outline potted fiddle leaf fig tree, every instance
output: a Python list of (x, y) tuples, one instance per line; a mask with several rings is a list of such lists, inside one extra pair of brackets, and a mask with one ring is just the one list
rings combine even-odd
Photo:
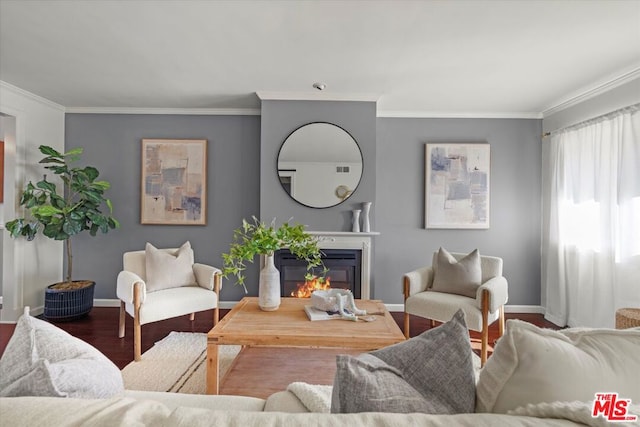
[[(83, 152), (83, 148), (77, 148), (61, 153), (49, 146), (41, 145), (38, 150), (45, 156), (39, 163), (62, 180), (63, 187), (60, 193), (54, 182), (48, 180), (46, 173), (38, 183), (29, 182), (21, 195), (20, 204), (26, 209), (27, 215), (7, 222), (6, 227), (13, 237), (25, 237), (31, 242), (39, 232), (53, 240), (64, 241), (67, 259), (67, 269), (64, 281), (48, 286), (45, 296), (45, 317), (56, 320), (71, 320), (88, 313), (93, 305), (93, 290), (95, 282), (88, 280), (72, 280), (73, 258), (71, 237), (85, 231), (95, 237), (99, 230), (102, 234), (119, 227), (119, 223), (112, 215), (113, 209), (111, 201), (104, 194), (110, 187), (110, 182), (97, 179), (100, 172), (93, 166), (72, 167), (71, 163), (77, 161)], [(109, 210), (106, 214), (102, 212), (105, 207)]]
[(260, 272), (259, 289), (259, 307), (265, 311), (277, 310), (280, 304), (280, 274), (274, 264), (274, 252), (285, 247), (294, 255), (307, 262), (307, 270), (323, 265), (322, 260), (322, 253), (319, 247), (317, 238), (304, 230), (304, 225), (300, 224), (291, 225), (287, 222), (276, 228), (275, 219), (269, 224), (259, 221), (254, 215), (252, 223), (243, 219), (242, 226), (234, 231), (234, 241), (231, 245), (229, 253), (223, 253), (223, 277), (235, 275), (237, 284), (243, 285), (246, 294), (245, 278), (246, 262), (253, 262), (256, 255), (261, 255), (265, 257), (265, 265)]

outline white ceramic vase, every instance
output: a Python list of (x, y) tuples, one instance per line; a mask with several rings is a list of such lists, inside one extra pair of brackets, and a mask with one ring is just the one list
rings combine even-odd
[(366, 233), (371, 232), (369, 215), (372, 202), (363, 202), (362, 205), (362, 232), (368, 232)]
[(280, 284), (280, 273), (274, 264), (274, 259), (273, 255), (265, 255), (265, 265), (260, 272), (259, 281), (259, 293), (258, 304), (261, 310), (266, 311), (274, 311), (278, 309), (281, 301)]

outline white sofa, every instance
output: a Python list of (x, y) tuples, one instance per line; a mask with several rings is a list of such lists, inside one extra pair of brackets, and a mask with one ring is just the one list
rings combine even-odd
[[(288, 390), (276, 393), (265, 399), (236, 396), (194, 395), (124, 390), (121, 375), (115, 366), (96, 350), (51, 325), (26, 315), (21, 318), (0, 362), (0, 397), (0, 424), (4, 426), (190, 426), (361, 426), (570, 426), (580, 425), (605, 426), (603, 405), (599, 405), (599, 416), (594, 418), (592, 413), (598, 393), (614, 394), (624, 403), (624, 422), (616, 425), (640, 426), (640, 328), (622, 330), (600, 329), (570, 329), (555, 331), (538, 328), (528, 323), (514, 320), (508, 321), (505, 334), (497, 343), (494, 352), (480, 372), (477, 383), (472, 379), (470, 410), (434, 414), (411, 411), (349, 411), (345, 413), (328, 413), (329, 408), (343, 410), (342, 399), (360, 400), (362, 405), (369, 404), (397, 384), (378, 382), (378, 386), (360, 389), (344, 387), (362, 379), (341, 374), (341, 361), (364, 363), (373, 358), (390, 364), (382, 371), (399, 373), (394, 380), (410, 380), (410, 376), (396, 370), (389, 355), (395, 357), (410, 350), (409, 370), (427, 372), (429, 376), (420, 378), (431, 389), (426, 393), (414, 387), (415, 395), (402, 396), (399, 403), (426, 398), (430, 402), (450, 395), (441, 390), (449, 386), (429, 369), (448, 370), (447, 379), (467, 370), (462, 362), (438, 352), (442, 348), (461, 352), (454, 336), (456, 330), (466, 332), (463, 317), (456, 314), (452, 320), (431, 331), (425, 339), (413, 339), (353, 359), (349, 356), (339, 356), (330, 405), (324, 407), (324, 412), (308, 412), (309, 402)], [(415, 345), (435, 345), (434, 351), (415, 352)], [(395, 406), (396, 394), (384, 397)]]
[(303, 408), (289, 392), (277, 393), (266, 400), (246, 397), (228, 396), (180, 395), (168, 393), (127, 392), (121, 397), (106, 399), (90, 399), (39, 397), (24, 397), (0, 398), (0, 419), (3, 425), (36, 427), (67, 426), (115, 427), (120, 426), (183, 426), (187, 427), (212, 426), (264, 427), (273, 426), (344, 426), (355, 427), (387, 426), (462, 427), (529, 426), (559, 426), (603, 425), (601, 420), (595, 419), (592, 425), (589, 420), (589, 409), (586, 405), (553, 410), (531, 412), (531, 416), (481, 413), (449, 415), (433, 415), (416, 413), (406, 414), (371, 412), (352, 414), (306, 413), (292, 412)]

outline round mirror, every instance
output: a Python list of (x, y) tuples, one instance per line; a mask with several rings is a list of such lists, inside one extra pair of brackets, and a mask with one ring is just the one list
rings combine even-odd
[(358, 186), (362, 175), (362, 154), (356, 141), (349, 133), (340, 127), (329, 123), (317, 122), (304, 125), (294, 131), (286, 138), (281, 147), (278, 156), (277, 165), (279, 179), (285, 191), (296, 201), (306, 206), (316, 208), (325, 208), (337, 205), (348, 199)]

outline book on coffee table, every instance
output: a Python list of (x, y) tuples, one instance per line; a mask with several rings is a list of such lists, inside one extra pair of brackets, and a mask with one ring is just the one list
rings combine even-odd
[(313, 321), (324, 320), (341, 319), (342, 317), (339, 312), (325, 311), (316, 308), (311, 305), (306, 305), (304, 308), (309, 320)]

